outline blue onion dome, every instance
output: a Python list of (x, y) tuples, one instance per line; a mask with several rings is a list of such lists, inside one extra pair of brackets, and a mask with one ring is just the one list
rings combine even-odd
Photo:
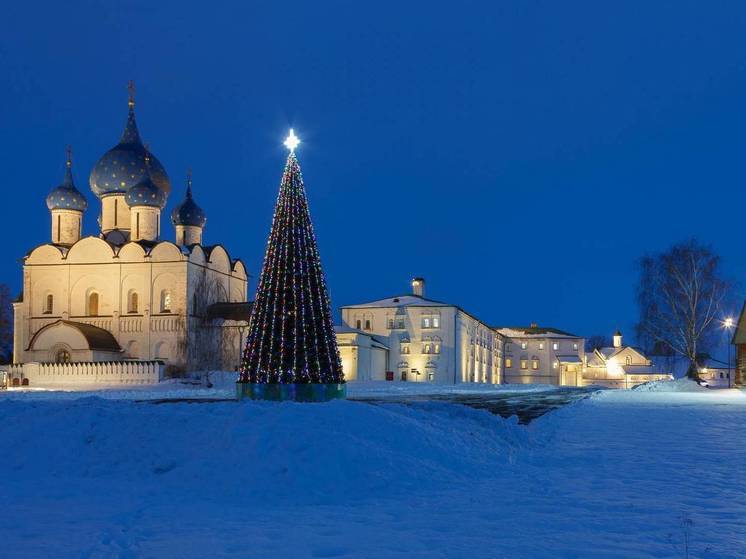
[(187, 175), (187, 185), (186, 196), (183, 202), (176, 207), (172, 213), (171, 220), (174, 225), (191, 226), (204, 227), (207, 220), (205, 213), (194, 201), (192, 195), (192, 183), (191, 170)]
[(166, 203), (166, 194), (149, 178), (146, 179), (130, 188), (125, 195), (125, 200), (129, 207), (138, 206), (144, 206), (157, 207), (162, 209)]
[(71, 168), (72, 164), (72, 152), (68, 146), (67, 155), (65, 176), (62, 183), (50, 192), (46, 199), (46, 203), (49, 210), (62, 209), (74, 210), (84, 212), (87, 208), (87, 201), (81, 192), (74, 185)]
[(130, 82), (130, 93), (128, 103), (128, 118), (125, 128), (118, 144), (104, 154), (94, 166), (89, 179), (90, 188), (98, 198), (109, 194), (124, 193), (130, 188), (142, 182), (146, 177), (147, 172), (145, 162), (146, 157), (150, 157), (150, 180), (167, 195), (170, 191), (170, 181), (164, 168), (155, 156), (151, 154), (140, 138), (135, 118), (134, 105), (134, 88)]

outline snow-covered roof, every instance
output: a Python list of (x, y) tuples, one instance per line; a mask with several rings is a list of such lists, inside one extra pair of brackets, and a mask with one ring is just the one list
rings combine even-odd
[(597, 351), (607, 360), (617, 354), (621, 352), (625, 347), (623, 346), (618, 348), (614, 347), (606, 347), (598, 348)]
[(598, 356), (599, 355), (594, 352), (590, 353), (586, 353), (587, 359), (587, 366), (592, 367), (605, 367), (605, 363), (603, 359)]
[(410, 306), (422, 306), (426, 307), (433, 306), (455, 306), (414, 295), (401, 295), (360, 304), (343, 306), (342, 308), (396, 308)]
[(386, 349), (389, 349), (387, 342), (384, 338), (380, 337), (369, 332), (347, 326), (348, 325), (335, 325), (334, 327), (335, 333), (340, 334), (351, 334), (364, 335), (370, 338), (374, 342), (382, 346)]
[(494, 327), (499, 333), (507, 337), (514, 338), (572, 338), (579, 339), (582, 337), (554, 328), (532, 326), (530, 327)]
[(582, 362), (579, 355), (575, 354), (573, 355), (561, 355), (557, 356), (558, 361), (562, 363), (580, 363)]

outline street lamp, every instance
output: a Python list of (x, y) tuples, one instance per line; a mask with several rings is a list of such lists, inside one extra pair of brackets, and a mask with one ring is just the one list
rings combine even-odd
[[(728, 366), (728, 387), (730, 388), (732, 387), (731, 372), (731, 359), (730, 352), (731, 340), (729, 335), (727, 352)], [(730, 333), (730, 330), (733, 329), (735, 323), (732, 317), (727, 317), (722, 323), (723, 328)]]

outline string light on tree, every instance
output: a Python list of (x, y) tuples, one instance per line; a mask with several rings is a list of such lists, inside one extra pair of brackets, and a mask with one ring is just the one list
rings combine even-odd
[(239, 397), (316, 401), (344, 397), (345, 385), (332, 320), (330, 300), (311, 220), (300, 166), (294, 151), (301, 142), (292, 129), (284, 143), (290, 152), (283, 173), (262, 269), (252, 310), (237, 388)]

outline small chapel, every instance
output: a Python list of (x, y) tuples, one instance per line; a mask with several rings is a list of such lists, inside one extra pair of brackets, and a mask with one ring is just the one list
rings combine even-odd
[(89, 188), (97, 200), (99, 230), (91, 235), (83, 235), (83, 213), (90, 211), (88, 199), (76, 186), (71, 152), (68, 148), (63, 180), (45, 198), (51, 224), (49, 242), (29, 250), (23, 261), (23, 292), (14, 304), (14, 363), (114, 363), (122, 361), (158, 362), (173, 370), (193, 370), (201, 368), (233, 368), (238, 363), (241, 340), (250, 309), (247, 299), (248, 274), (241, 260), (232, 258), (222, 244), (205, 244), (203, 237), (207, 217), (193, 193), (191, 172), (187, 174), (183, 197), (170, 214), (173, 229), (162, 228), (162, 214), (172, 191), (171, 180), (163, 165), (142, 141), (135, 118), (134, 88), (130, 85), (126, 123), (118, 143), (102, 155), (89, 174)]

